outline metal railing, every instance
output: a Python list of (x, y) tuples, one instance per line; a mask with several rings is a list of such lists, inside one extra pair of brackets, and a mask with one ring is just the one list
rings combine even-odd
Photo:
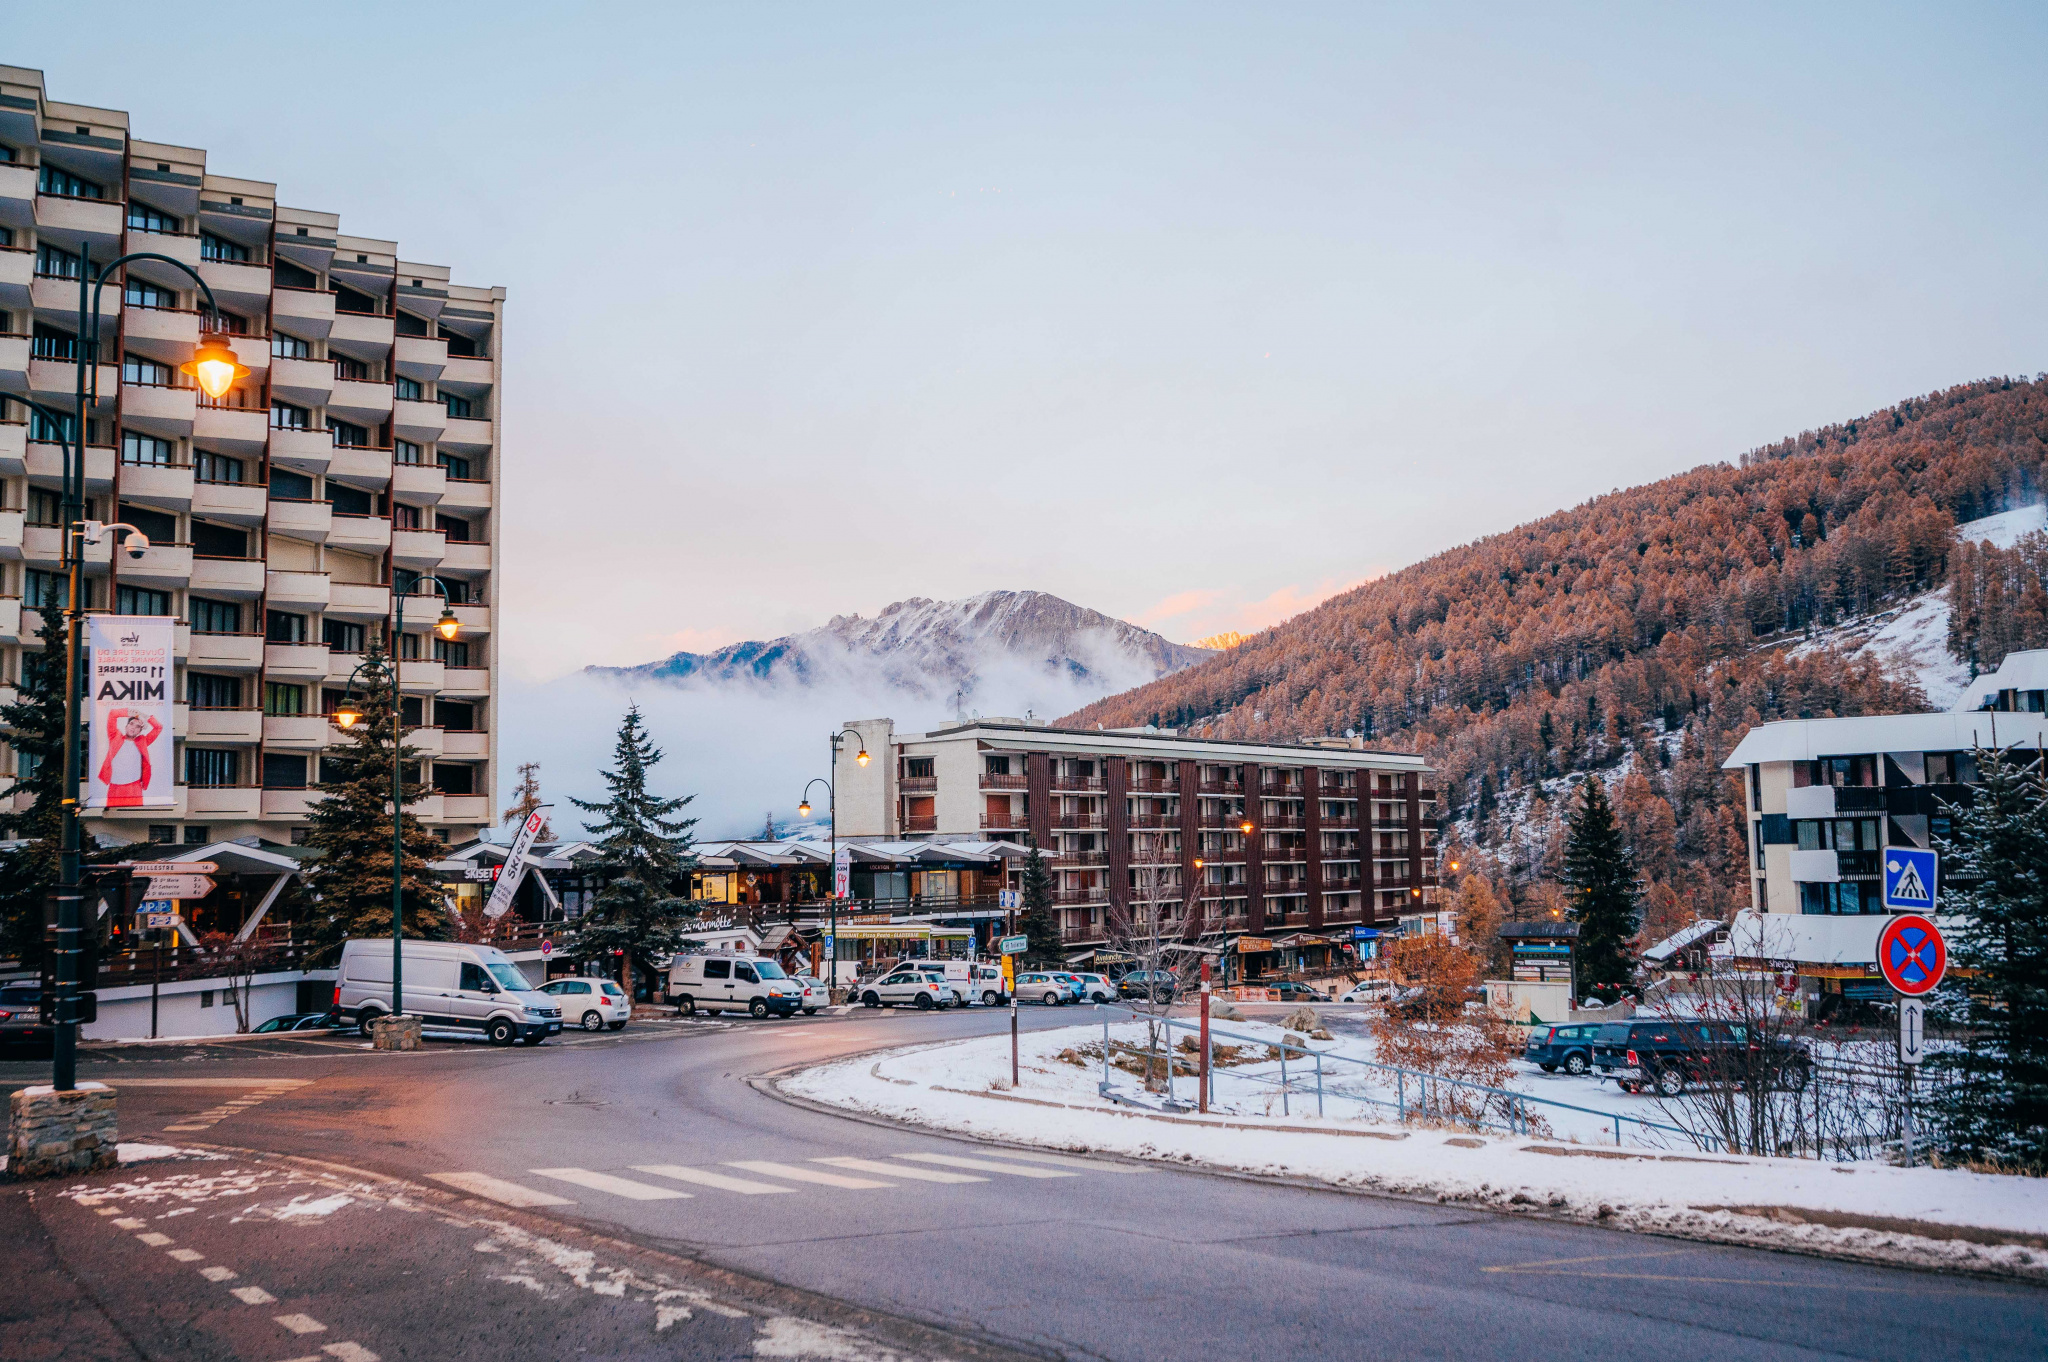
[[(1218, 1071), (1212, 1050), (1218, 1038), (1266, 1048), (1279, 1054), (1278, 1074), (1223, 1072), (1229, 1079), (1279, 1092), (1283, 1115), (1291, 1115), (1292, 1098), (1314, 1096), (1316, 1115), (1322, 1117), (1331, 1098), (1392, 1112), (1402, 1124), (1417, 1120), (1499, 1130), (1514, 1136), (1532, 1135), (1531, 1108), (1576, 1112), (1612, 1124), (1616, 1146), (1622, 1145), (1625, 1125), (1645, 1137), (1652, 1131), (1679, 1137), (1700, 1151), (1716, 1151), (1701, 1135), (1675, 1125), (1584, 1107), (1463, 1080), (1377, 1063), (1216, 1028), (1211, 1024), (1208, 1062), (1209, 1106), (1215, 1107)], [(1115, 1092), (1111, 1076), (1110, 1013), (1162, 1027), (1166, 1109), (1184, 1112), (1194, 1104), (1176, 1097), (1173, 1069), (1173, 1031), (1179, 1028), (1199, 1038), (1200, 1024), (1162, 1014), (1155, 1017), (1113, 1004), (1095, 1005), (1102, 1022), (1102, 1073), (1098, 1094), (1118, 1103), (1143, 1105), (1133, 1097)], [(1363, 1089), (1366, 1080), (1377, 1080), (1378, 1093)], [(1289, 1054), (1298, 1056), (1290, 1075)], [(1390, 1078), (1393, 1092), (1385, 1093)]]

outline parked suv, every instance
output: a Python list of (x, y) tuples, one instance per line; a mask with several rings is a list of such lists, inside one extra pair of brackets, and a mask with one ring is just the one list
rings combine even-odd
[(1624, 1091), (1636, 1092), (1648, 1087), (1665, 1096), (1675, 1096), (1694, 1085), (1747, 1081), (1760, 1070), (1770, 1087), (1803, 1091), (1811, 1075), (1811, 1060), (1803, 1048), (1783, 1037), (1753, 1038), (1751, 1027), (1740, 1024), (1687, 1019), (1602, 1023), (1594, 1039), (1592, 1061), (1601, 1078), (1613, 1078)]
[(1573, 1025), (1532, 1027), (1525, 1049), (1525, 1059), (1537, 1065), (1545, 1072), (1555, 1072), (1560, 1068), (1571, 1075), (1584, 1075), (1591, 1068), (1594, 1040), (1601, 1027), (1600, 1022)]
[(1118, 996), (1125, 998), (1148, 998), (1155, 1002), (1171, 1002), (1177, 990), (1177, 980), (1172, 973), (1164, 971), (1133, 970), (1123, 975), (1118, 981)]
[(899, 965), (880, 978), (860, 985), (860, 1001), (869, 1008), (907, 1003), (923, 1010), (945, 1007), (953, 997), (940, 968), (925, 968), (926, 961)]

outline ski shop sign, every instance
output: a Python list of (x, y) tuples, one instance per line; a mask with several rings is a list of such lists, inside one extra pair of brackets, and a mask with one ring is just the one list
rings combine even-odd
[(94, 615), (87, 617), (89, 657), (86, 698), (89, 751), (85, 807), (95, 809), (167, 809), (175, 806), (172, 748), (173, 708), (171, 685), (176, 621), (173, 617)]

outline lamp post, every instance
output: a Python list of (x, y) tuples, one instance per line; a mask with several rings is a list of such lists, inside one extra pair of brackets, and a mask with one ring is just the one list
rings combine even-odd
[[(214, 326), (203, 334), (192, 359), (179, 367), (211, 398), (218, 399), (250, 371), (239, 362), (220, 327), (220, 312), (211, 289), (192, 267), (158, 252), (131, 252), (95, 268), (89, 245), (81, 247), (75, 355), (76, 380), (71, 428), (66, 439), (65, 418), (34, 402), (26, 403), (55, 425), (62, 450), (62, 495), (65, 557), (69, 566), (66, 617), (66, 690), (60, 868), (56, 899), (57, 918), (53, 976), (53, 1087), (60, 1092), (75, 1089), (81, 924), (80, 868), (82, 833), (79, 817), (79, 716), (82, 559), (85, 543), (97, 543), (103, 527), (82, 518), (88, 406), (98, 400), (98, 353), (104, 288), (114, 272), (133, 262), (147, 260), (174, 268), (191, 278), (202, 293)], [(149, 541), (129, 526), (123, 548), (139, 558)]]
[(808, 800), (809, 788), (821, 781), (827, 785), (833, 882), (828, 904), (829, 925), (828, 934), (832, 942), (832, 954), (828, 964), (828, 999), (837, 982), (837, 910), (839, 899), (836, 880), (837, 870), (836, 793), (837, 758), (842, 737), (850, 733), (856, 738), (857, 750), (855, 761), (864, 768), (871, 759), (860, 734), (847, 727), (833, 732), (829, 740), (829, 768), (833, 773), (831, 778), (814, 778), (806, 785), (804, 795), (798, 807), (799, 817), (809, 817), (812, 807)]
[[(444, 600), (444, 608), (435, 628), (444, 640), (455, 640), (460, 628), (445, 586), (438, 578), (420, 576), (407, 591), (393, 590), (394, 624), (388, 659), (392, 710), (392, 786), (391, 805), (393, 861), (391, 895), (393, 958), (392, 1017), (403, 1016), (402, 910), (403, 862), (402, 821), (402, 710), (401, 661), (405, 599), (429, 582)], [(334, 722), (346, 731), (362, 717), (351, 703), (355, 678), (366, 663), (353, 668), (347, 683), (348, 693), (334, 713)]]

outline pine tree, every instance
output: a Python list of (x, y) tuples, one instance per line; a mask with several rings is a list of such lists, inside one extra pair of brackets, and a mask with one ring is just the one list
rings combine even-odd
[(1943, 857), (1943, 910), (1958, 923), (1947, 935), (1951, 971), (1966, 972), (1954, 991), (1966, 993), (1971, 1035), (1962, 1046), (1933, 1052), (1930, 1066), (1947, 1080), (1935, 1097), (1936, 1140), (1943, 1152), (1954, 1158), (1992, 1162), (2037, 1175), (2048, 1173), (2048, 789), (2039, 754), (1983, 749), (1976, 753), (1980, 778), (1970, 805), (1953, 809), (1952, 835), (1936, 843)]
[(1626, 844), (1601, 780), (1596, 776), (1584, 781), (1581, 801), (1572, 814), (1566, 842), (1564, 872), (1560, 878), (1567, 891), (1569, 911), (1582, 930), (1576, 945), (1577, 975), (1580, 991), (1612, 1000), (1633, 982), (1626, 944), (1638, 929), (1640, 884), (1633, 854)]
[(62, 827), (62, 752), (65, 718), (66, 635), (61, 611), (43, 610), (39, 632), (40, 652), (23, 652), (19, 699), (0, 708), (0, 723), (8, 732), (21, 773), (0, 795), (27, 796), (27, 806), (7, 820), (7, 837), (24, 840), (22, 845), (0, 853), (0, 955), (18, 959), (29, 968), (41, 962), (46, 898), (59, 877)]
[(696, 865), (691, 831), (697, 819), (676, 817), (695, 796), (665, 799), (648, 792), (648, 773), (665, 755), (651, 742), (636, 704), (628, 707), (618, 732), (612, 769), (602, 773), (610, 793), (606, 800), (591, 802), (571, 798), (578, 808), (601, 816), (587, 831), (600, 856), (593, 870), (604, 880), (592, 906), (579, 923), (577, 950), (586, 958), (617, 953), (624, 962), (624, 986), (632, 997), (632, 969), (636, 959), (657, 973), (679, 947), (697, 908), (686, 896), (688, 872)]
[[(511, 825), (516, 831), (543, 802), (537, 776), (539, 762), (524, 762), (517, 767), (520, 778), (513, 792), (513, 803), (501, 815), (501, 823)], [(555, 840), (551, 824), (545, 818), (537, 834), (537, 841), (550, 842)]]
[[(381, 642), (372, 639), (363, 662), (366, 690), (358, 697), (360, 718), (345, 731), (347, 744), (324, 751), (319, 758), (321, 798), (309, 807), (307, 846), (318, 853), (307, 874), (319, 902), (311, 925), (314, 940), (324, 950), (350, 938), (388, 938), (391, 932), (393, 760), (416, 768), (421, 753), (403, 741), (413, 728), (401, 724), (394, 758), (391, 670)], [(444, 891), (426, 874), (427, 863), (442, 856), (444, 846), (410, 813), (401, 814), (403, 849), (401, 897), (405, 935), (414, 939), (446, 940), (452, 931)], [(408, 780), (401, 785), (404, 805), (415, 804), (428, 793), (423, 784)]]
[(1061, 933), (1053, 906), (1054, 889), (1052, 875), (1034, 837), (1027, 834), (1028, 853), (1022, 872), (1022, 908), (1018, 922), (1018, 931), (1029, 939), (1029, 944), (1024, 959), (1032, 963), (1059, 963), (1061, 954)]

